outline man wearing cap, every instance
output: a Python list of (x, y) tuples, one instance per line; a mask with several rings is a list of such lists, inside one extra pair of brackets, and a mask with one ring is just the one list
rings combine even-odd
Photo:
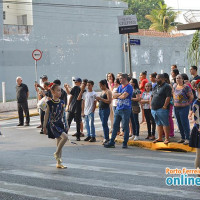
[(21, 77), (17, 77), (16, 80), (17, 85), (16, 86), (16, 93), (18, 109), (19, 120), (19, 124), (16, 126), (22, 126), (24, 125), (24, 121), (23, 110), (24, 112), (26, 117), (26, 121), (25, 126), (29, 126), (30, 121), (28, 105), (28, 100), (29, 92), (28, 88), (26, 84), (22, 83), (22, 79)]
[(80, 92), (81, 90), (80, 85), (81, 87), (82, 80), (79, 78), (77, 78), (73, 80), (75, 82), (75, 86), (72, 89), (70, 93), (71, 94), (68, 105), (68, 112), (67, 119), (69, 127), (70, 127), (72, 120), (74, 119), (76, 123), (77, 134), (76, 135), (77, 139), (75, 140), (80, 141), (80, 132), (81, 114), (81, 106), (82, 100), (77, 100)]

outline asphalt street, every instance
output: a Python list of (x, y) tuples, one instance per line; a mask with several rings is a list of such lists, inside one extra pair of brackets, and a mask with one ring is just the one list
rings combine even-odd
[[(194, 168), (195, 153), (189, 153), (167, 152), (159, 151), (152, 151), (135, 147), (131, 147), (122, 150), (121, 145), (116, 145), (116, 148), (111, 149), (107, 149), (102, 146), (102, 129), (100, 121), (95, 120), (98, 133), (97, 142), (92, 143), (81, 141), (75, 145), (68, 142), (63, 149), (63, 162), (69, 168), (65, 169), (57, 169), (55, 166), (55, 161), (53, 157), (55, 150), (55, 140), (48, 139), (46, 135), (39, 135), (39, 129), (35, 129), (39, 122), (39, 117), (31, 117), (31, 127), (16, 127), (17, 119), (0, 122), (0, 128), (3, 134), (0, 138), (0, 200), (37, 200), (41, 199), (56, 200), (80, 200), (88, 200), (92, 199), (99, 200), (111, 200), (115, 199), (126, 200), (134, 199), (139, 200), (147, 200), (145, 199), (160, 200), (199, 199), (200, 188), (196, 186), (167, 186), (165, 182), (167, 175), (165, 175), (165, 168), (180, 168), (185, 167), (190, 168)], [(75, 142), (75, 138), (71, 136), (75, 131), (75, 125), (73, 122), (69, 135), (70, 140)]]

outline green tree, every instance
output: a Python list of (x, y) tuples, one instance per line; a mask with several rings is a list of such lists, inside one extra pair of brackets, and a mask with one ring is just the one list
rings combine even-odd
[(188, 50), (187, 53), (188, 62), (190, 65), (190, 66), (194, 65), (198, 66), (198, 65), (200, 58), (200, 32), (198, 29), (194, 34)]
[(155, 30), (163, 32), (171, 32), (171, 31), (176, 29), (176, 25), (175, 20), (178, 14), (178, 12), (176, 12), (172, 11), (170, 7), (167, 7), (167, 5), (162, 3), (163, 2), (158, 2), (159, 8), (155, 9), (152, 10), (150, 14), (151, 15), (146, 15), (145, 17), (152, 22), (151, 26), (148, 28), (151, 30)]
[(153, 24), (149, 20), (145, 18), (145, 15), (151, 14), (149, 13), (154, 9), (158, 8), (159, 7), (158, 3), (160, 2), (164, 3), (164, 0), (123, 0), (123, 1), (128, 3), (128, 10), (127, 10), (123, 13), (126, 15), (131, 15), (136, 14), (138, 22), (138, 25), (140, 29), (149, 29), (150, 25)]

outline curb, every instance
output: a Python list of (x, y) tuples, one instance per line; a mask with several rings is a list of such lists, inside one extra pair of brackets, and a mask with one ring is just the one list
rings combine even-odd
[[(165, 144), (162, 142), (157, 143), (153, 143), (150, 141), (128, 141), (128, 145), (131, 146), (135, 146), (143, 148), (146, 148), (152, 150), (166, 150), (170, 151), (172, 150), (176, 151), (189, 152), (196, 152), (196, 148), (189, 147), (188, 145), (180, 144), (174, 142), (168, 143), (170, 144)], [(121, 139), (116, 139), (116, 142), (121, 144), (122, 142), (123, 144), (123, 140)]]
[[(19, 116), (14, 116), (12, 117), (11, 117), (0, 119), (0, 121), (8, 120), (13, 119), (17, 119), (18, 117)], [(38, 113), (33, 113), (29, 115), (30, 117), (34, 116), (38, 116), (40, 114)]]

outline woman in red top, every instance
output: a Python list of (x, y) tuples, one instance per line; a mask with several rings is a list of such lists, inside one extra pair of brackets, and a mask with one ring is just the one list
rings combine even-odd
[[(141, 72), (140, 75), (139, 80), (140, 78), (139, 84), (139, 88), (141, 92), (141, 97), (142, 95), (142, 94), (145, 90), (145, 86), (147, 82), (148, 84), (148, 81), (146, 77), (147, 75), (147, 71), (143, 71), (145, 72)], [(143, 106), (141, 103), (142, 117), (141, 125), (144, 121), (145, 123), (145, 119)]]

